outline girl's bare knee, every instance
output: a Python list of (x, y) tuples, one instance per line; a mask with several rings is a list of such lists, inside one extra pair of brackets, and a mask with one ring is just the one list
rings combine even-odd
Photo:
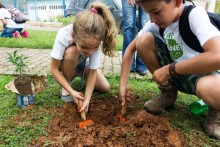
[(110, 85), (111, 84), (107, 83), (101, 87), (100, 91), (104, 92), (108, 92), (110, 89)]
[(70, 60), (70, 61), (76, 58), (74, 58), (74, 57), (78, 56), (76, 55), (80, 53), (78, 51), (76, 47), (77, 46), (69, 46), (65, 51), (64, 53), (63, 60), (67, 60), (65, 61)]

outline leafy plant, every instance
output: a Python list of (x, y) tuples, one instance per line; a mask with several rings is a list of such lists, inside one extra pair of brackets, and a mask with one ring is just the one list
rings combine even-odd
[(15, 67), (15, 72), (19, 73), (19, 77), (21, 80), (21, 76), (26, 69), (28, 68), (25, 62), (25, 61), (28, 57), (23, 56), (25, 55), (18, 55), (17, 52), (19, 50), (15, 50), (12, 54), (8, 53), (6, 53), (10, 56), (6, 59), (8, 59), (8, 61), (12, 63)]
[(68, 25), (72, 23), (74, 19), (74, 16), (69, 16), (65, 18), (61, 16), (57, 16), (56, 18), (58, 22), (61, 22), (64, 26)]

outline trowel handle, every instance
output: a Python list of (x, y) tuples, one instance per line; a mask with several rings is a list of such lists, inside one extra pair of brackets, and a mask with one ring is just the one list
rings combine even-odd
[[(83, 104), (83, 100), (79, 99), (78, 102), (78, 110), (80, 110), (82, 108)], [(84, 109), (81, 113), (81, 118), (84, 120), (86, 120), (86, 113)], [(80, 93), (81, 96), (84, 96), (82, 95), (84, 94)]]

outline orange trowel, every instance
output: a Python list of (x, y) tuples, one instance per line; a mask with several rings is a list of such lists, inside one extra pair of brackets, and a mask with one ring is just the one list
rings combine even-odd
[[(94, 125), (94, 124), (93, 120), (89, 119), (91, 120), (86, 120), (86, 114), (85, 110), (83, 110), (80, 115), (82, 116), (80, 117), (84, 120), (83, 121), (79, 123), (79, 127), (82, 128), (86, 129), (89, 125), (90, 126)], [(83, 100), (78, 100), (78, 110), (80, 110), (82, 108), (83, 104)], [(80, 93), (80, 96), (84, 97), (83, 93)]]

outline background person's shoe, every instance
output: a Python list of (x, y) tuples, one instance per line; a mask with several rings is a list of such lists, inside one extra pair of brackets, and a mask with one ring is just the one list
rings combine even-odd
[(27, 31), (23, 31), (21, 34), (22, 37), (29, 38), (29, 35)]
[(215, 110), (210, 107), (209, 108), (207, 118), (204, 124), (204, 128), (207, 135), (211, 136), (209, 137), (214, 137), (218, 139), (220, 139), (220, 110)]
[(173, 105), (175, 102), (177, 98), (177, 94), (178, 92), (176, 88), (172, 86), (167, 86), (165, 87), (159, 87), (161, 91), (156, 98), (153, 99), (148, 101), (144, 104), (144, 108), (145, 108), (147, 112), (154, 114), (158, 114), (162, 112), (162, 110), (163, 110), (168, 107)]
[(136, 70), (136, 71), (139, 75), (144, 76), (147, 74), (147, 70), (143, 71), (140, 71)]
[(16, 38), (22, 38), (19, 32), (20, 31), (17, 31), (13, 33), (13, 37)]

